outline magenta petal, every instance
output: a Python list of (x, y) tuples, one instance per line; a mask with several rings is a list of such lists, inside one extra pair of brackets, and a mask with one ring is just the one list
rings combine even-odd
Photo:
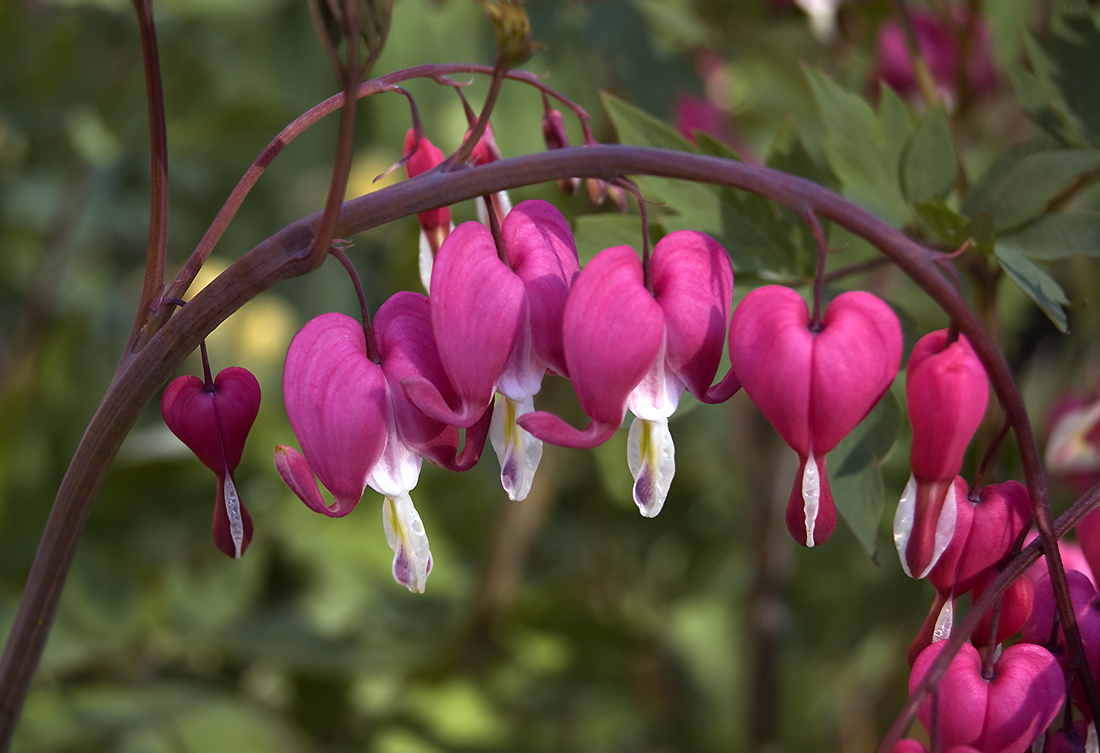
[(425, 379), (431, 383), (444, 401), (458, 402), (439, 357), (431, 325), (430, 303), (427, 297), (419, 293), (403, 291), (392, 295), (379, 309), (374, 319), (374, 331), (382, 368), (390, 388), (391, 402), (401, 440), (418, 453), (435, 462), (449, 454), (453, 458), (460, 440), (459, 429), (429, 416), (408, 401), (400, 384), (407, 379)]
[[(652, 265), (654, 295), (664, 314), (667, 337), (666, 360), (669, 367), (697, 399), (706, 400), (709, 386), (717, 373), (729, 328), (734, 274), (728, 254), (720, 244), (708, 235), (693, 231), (677, 231), (667, 235), (658, 242), (653, 250)], [(716, 396), (722, 396), (727, 390), (722, 389)]]
[(809, 328), (810, 316), (805, 302), (798, 293), (788, 287), (772, 285), (753, 290), (742, 300), (733, 314), (729, 335), (730, 357), (736, 376), (753, 402), (789, 445), (803, 458), (810, 454), (811, 387), (814, 337)]
[[(525, 295), (523, 283), (499, 258), (490, 230), (478, 223), (468, 222), (461, 225), (447, 237), (436, 258), (431, 280), (431, 308), (432, 326), (442, 363), (461, 402), (449, 422), (468, 427), (477, 420), (492, 399), (496, 380), (507, 362), (525, 318)], [(439, 416), (438, 404), (430, 409), (422, 405), (426, 412)]]
[(559, 446), (586, 449), (598, 446), (609, 440), (621, 426), (622, 416), (613, 423), (592, 422), (583, 430), (577, 429), (554, 414), (543, 411), (535, 411), (519, 417), (516, 422), (524, 429), (542, 441)]
[(161, 412), (167, 426), (210, 469), (218, 474), (234, 471), (239, 464), (247, 435), (257, 415), (260, 402), (260, 388), (256, 379), (246, 368), (230, 367), (219, 373), (214, 381), (214, 392), (205, 392), (203, 380), (193, 376), (183, 376), (173, 380), (165, 390), (161, 402)]
[(539, 358), (558, 374), (567, 375), (562, 337), (562, 322), (565, 305), (571, 288), (580, 270), (575, 242), (568, 224), (558, 209), (548, 202), (528, 199), (514, 207), (503, 223), (502, 234), (509, 263), (512, 269), (525, 284), (533, 349)]
[(385, 377), (381, 368), (366, 357), (364, 333), (360, 324), (345, 314), (331, 313), (315, 318), (299, 331), (289, 347), (284, 375), (284, 394), (288, 417), (310, 466), (322, 483), (336, 498), (339, 505), (355, 504), (362, 497), (368, 475), (381, 454), (386, 440), (388, 406)]
[(823, 317), (824, 329), (817, 335), (814, 347), (814, 371), (811, 402), (814, 452), (828, 453), (868, 414), (889, 388), (900, 367), (902, 352), (902, 333), (897, 317), (886, 303), (872, 294), (860, 291), (850, 291), (837, 296), (828, 306)]
[(659, 305), (644, 287), (641, 263), (634, 250), (627, 246), (618, 246), (601, 251), (579, 274), (566, 305), (563, 320), (563, 334), (566, 364), (582, 409), (598, 424), (619, 426), (623, 419), (627, 397), (655, 362), (664, 334), (664, 317)]
[(331, 517), (341, 517), (349, 513), (357, 504), (362, 496), (337, 498), (332, 507), (328, 506), (321, 494), (313, 471), (305, 457), (298, 451), (286, 445), (275, 445), (275, 465), (280, 476), (291, 490), (312, 510)]
[(947, 344), (947, 329), (927, 334), (915, 346), (907, 367), (906, 400), (913, 433), (911, 464), (913, 474), (918, 478), (942, 480), (954, 478), (961, 468), (966, 448), (984, 415), (988, 399), (988, 382), (984, 368), (966, 339), (961, 334), (955, 342)]

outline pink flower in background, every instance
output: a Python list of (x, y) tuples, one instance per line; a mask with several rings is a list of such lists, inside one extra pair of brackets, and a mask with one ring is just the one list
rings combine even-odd
[(220, 372), (209, 386), (195, 376), (181, 376), (171, 382), (162, 396), (161, 407), (162, 417), (169, 428), (218, 478), (212, 534), (215, 543), (221, 551), (231, 557), (239, 558), (248, 546), (254, 531), (251, 517), (239, 498), (233, 474), (240, 462), (246, 437), (258, 413), (261, 395), (258, 381), (247, 369), (232, 366)]
[[(951, 106), (958, 101), (960, 76), (965, 78), (972, 89), (978, 93), (990, 90), (995, 82), (991, 54), (991, 37), (988, 24), (980, 17), (974, 19), (969, 57), (965, 62), (960, 56), (959, 43), (961, 31), (966, 25), (966, 12), (956, 8), (952, 24), (918, 9), (912, 9), (910, 14), (920, 50), (941, 97)], [(889, 20), (881, 27), (878, 38), (875, 68), (872, 75), (873, 80), (884, 82), (900, 94), (907, 97), (916, 96), (919, 92), (903, 29), (897, 21)]]
[(676, 130), (695, 144), (694, 131), (700, 131), (728, 145), (732, 145), (734, 139), (729, 123), (729, 116), (709, 99), (681, 91), (676, 96), (674, 104), (674, 123)]

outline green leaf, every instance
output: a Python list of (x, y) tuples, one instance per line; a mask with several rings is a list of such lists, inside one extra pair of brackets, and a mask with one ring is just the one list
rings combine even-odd
[(853, 474), (830, 476), (829, 482), (835, 505), (840, 518), (845, 522), (871, 558), (877, 563), (877, 536), (884, 508), (885, 489), (881, 470), (874, 466), (868, 466), (860, 472)]
[[(812, 272), (812, 256), (807, 256), (805, 249), (812, 240), (805, 223), (787, 208), (753, 193), (729, 187), (721, 187), (720, 192), (722, 227), (720, 240), (729, 252), (736, 271), (758, 273), (764, 270), (782, 271), (798, 275)], [(697, 136), (699, 149), (705, 154), (730, 159), (738, 159), (728, 146), (700, 132)], [(809, 268), (804, 262), (807, 257), (811, 260)]]
[(920, 202), (936, 196), (945, 196), (950, 191), (957, 173), (956, 156), (945, 111), (942, 106), (937, 106), (923, 118), (908, 144), (902, 165), (902, 184), (906, 197), (912, 202)]
[(830, 478), (834, 475), (852, 475), (863, 471), (866, 467), (880, 464), (890, 452), (903, 425), (903, 414), (898, 400), (892, 391), (887, 391), (883, 397), (863, 420), (837, 446), (829, 455)]
[(1014, 282), (1042, 309), (1061, 332), (1068, 333), (1068, 321), (1063, 307), (1069, 303), (1062, 288), (1052, 277), (1013, 247), (998, 243), (996, 247), (996, 255), (1003, 269)]
[(913, 207), (919, 218), (942, 240), (956, 247), (961, 246), (968, 236), (967, 231), (971, 223), (969, 219), (947, 206), (941, 198), (934, 197), (925, 201), (919, 201), (914, 203)]
[[(692, 229), (718, 236), (722, 229), (719, 193), (717, 186), (686, 181), (642, 176), (636, 181), (648, 200), (666, 204), (672, 214), (662, 222), (669, 230)], [(615, 126), (621, 143), (696, 153), (697, 149), (685, 138), (671, 127), (656, 118), (612, 95), (603, 93), (602, 101)]]
[(774, 169), (802, 177), (834, 190), (839, 185), (835, 175), (825, 166), (819, 165), (806, 148), (792, 120), (786, 120), (773, 139), (766, 158), (766, 165)]
[(989, 214), (998, 233), (1022, 226), (1042, 214), (1050, 203), (1071, 186), (1082, 175), (1100, 166), (1100, 151), (1068, 149), (1032, 152), (1025, 146), (1009, 150), (989, 168), (963, 201), (962, 212), (973, 218), (982, 211)]
[(1100, 70), (1100, 31), (1092, 19), (1083, 14), (1079, 16), (1062, 16), (1062, 23), (1057, 25), (1046, 46), (1046, 51), (1053, 67), (1051, 78), (1069, 111), (1075, 116), (1079, 130), (1095, 146), (1100, 146), (1100, 89), (1097, 85), (1096, 75)]
[(1080, 256), (1100, 257), (1100, 213), (1091, 211), (1081, 211), (1045, 215), (1017, 232), (1003, 236), (998, 242), (998, 247), (1006, 247), (1034, 259), (1054, 260)]
[(902, 226), (910, 216), (898, 181), (900, 150), (894, 145), (899, 133), (891, 133), (889, 141), (883, 124), (901, 133), (906, 140), (912, 127), (906, 111), (903, 118), (894, 99), (884, 95), (880, 121), (871, 107), (862, 97), (844, 89), (820, 72), (806, 68), (806, 74), (826, 131), (823, 147), (830, 166), (841, 182), (843, 195), (896, 226)]
[(1018, 64), (1011, 64), (1007, 71), (1021, 108), (1031, 120), (1066, 145), (1077, 147), (1087, 146), (1087, 142), (1078, 131), (1065, 111), (1061, 98), (1052, 84), (1027, 70)]
[(884, 486), (879, 466), (892, 449), (903, 424), (902, 411), (898, 400), (890, 389), (868, 415), (828, 456), (829, 483), (838, 512), (872, 559), (876, 559), (878, 530), (884, 506)]
[(613, 212), (578, 216), (575, 221), (574, 237), (577, 245), (578, 255), (582, 266), (588, 263), (597, 253), (612, 246), (629, 245), (637, 249), (641, 248), (642, 236), (641, 222), (638, 216)]

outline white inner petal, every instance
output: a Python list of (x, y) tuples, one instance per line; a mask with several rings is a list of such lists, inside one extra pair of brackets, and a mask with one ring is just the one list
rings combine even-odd
[(232, 477), (226, 472), (223, 490), (226, 510), (228, 516), (230, 532), (235, 551), (234, 558), (241, 558), (244, 539), (244, 529), (239, 497)]
[(894, 521), (893, 532), (896, 547), (903, 570), (907, 576), (913, 577), (908, 565), (906, 555), (906, 550), (913, 526), (915, 517), (916, 483), (915, 478), (912, 474), (902, 494), (897, 508)]
[(675, 446), (665, 418), (650, 421), (639, 417), (634, 417), (629, 431), (627, 449), (628, 465), (634, 478), (633, 497), (642, 515), (646, 517), (654, 517), (662, 510), (675, 473)]
[(430, 242), (423, 228), (421, 228), (419, 236), (419, 249), (418, 266), (420, 278), (425, 291), (429, 293), (430, 289), (431, 274), (434, 262), (434, 256)]
[(948, 597), (937, 618), (932, 635), (932, 643), (945, 640), (950, 637), (951, 632), (953, 628), (954, 604), (954, 599)]
[(1085, 753), (1100, 753), (1100, 740), (1099, 742), (1095, 722), (1093, 722), (1088, 725), (1088, 730), (1085, 745)]
[(533, 411), (533, 398), (528, 397), (518, 402), (498, 393), (490, 428), (490, 440), (500, 463), (502, 485), (512, 501), (524, 500), (529, 492), (543, 452), (543, 442), (520, 427), (516, 421), (519, 417)]
[(956, 485), (952, 483), (946, 493), (936, 527), (933, 556), (927, 568), (919, 577), (926, 577), (928, 573), (937, 562), (950, 543), (954, 535), (957, 513), (958, 502), (956, 492)]
[(818, 467), (811, 448), (811, 453), (808, 457), (802, 479), (801, 490), (804, 503), (804, 510), (806, 533), (806, 547), (814, 547), (814, 530), (820, 506), (820, 476)]
[(366, 483), (373, 489), (384, 496), (396, 496), (407, 492), (416, 487), (422, 463), (422, 457), (407, 446), (398, 434), (392, 406), (387, 412), (387, 432), (386, 441), (382, 453), (370, 472)]
[(665, 360), (666, 346), (665, 338), (663, 336), (661, 345), (653, 365), (628, 397), (627, 406), (635, 416), (650, 421), (665, 420), (675, 412), (680, 397), (685, 389), (685, 385), (674, 373), (667, 369)]
[(386, 496), (383, 502), (383, 524), (387, 542), (394, 552), (393, 573), (396, 580), (415, 593), (424, 593), (426, 579), (431, 570), (432, 560), (428, 540), (421, 520), (407, 492), (399, 495)]

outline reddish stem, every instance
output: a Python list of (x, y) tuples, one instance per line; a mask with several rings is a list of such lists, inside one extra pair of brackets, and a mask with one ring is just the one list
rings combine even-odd
[(167, 136), (163, 87), (151, 0), (133, 0), (140, 32), (149, 117), (151, 169), (150, 198), (150, 227), (144, 279), (137, 312), (128, 345), (133, 346), (153, 314), (158, 297), (163, 292), (167, 249), (168, 203), (168, 167)]

